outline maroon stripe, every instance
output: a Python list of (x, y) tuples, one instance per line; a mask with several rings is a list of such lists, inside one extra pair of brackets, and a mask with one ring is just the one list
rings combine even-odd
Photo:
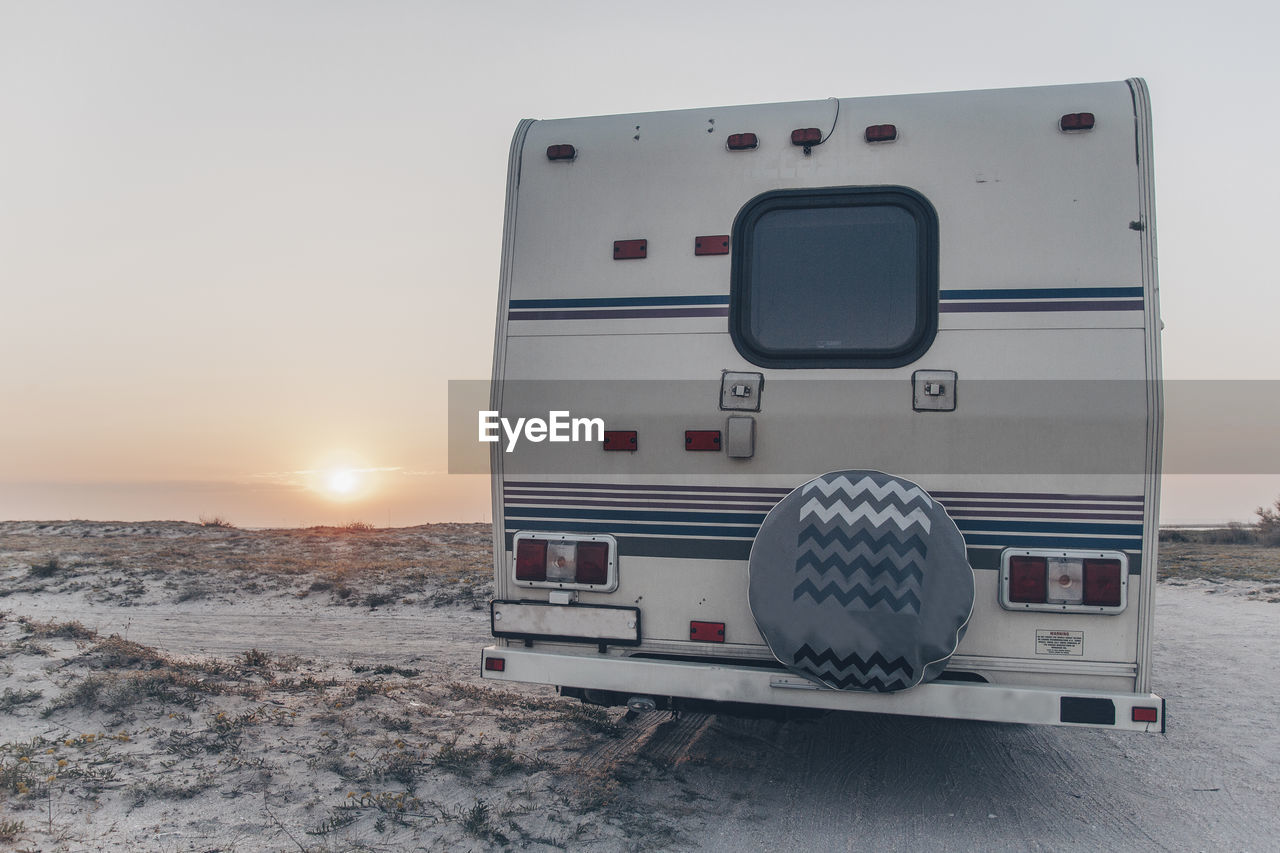
[(1045, 301), (1041, 300), (1032, 302), (1010, 302), (970, 301), (941, 302), (939, 306), (940, 313), (1035, 312), (1071, 311), (1112, 311), (1143, 310), (1143, 300), (1117, 300)]
[(698, 485), (683, 486), (679, 485), (614, 484), (557, 482), (537, 482), (522, 481), (505, 483), (505, 490), (518, 489), (541, 489), (644, 491), (692, 492), (762, 494), (784, 496), (792, 491), (792, 488), (746, 487), (733, 487)]
[(569, 310), (527, 310), (517, 309), (509, 311), (509, 320), (560, 320), (679, 317), (728, 317), (728, 310), (726, 306), (706, 307), (644, 308)]
[(637, 497), (619, 501), (586, 500), (570, 498), (516, 498), (506, 497), (504, 503), (511, 505), (582, 506), (625, 508), (634, 506), (680, 508), (766, 511), (776, 505), (776, 501), (751, 504), (709, 502), (677, 502), (657, 500), (649, 500)]
[(981, 509), (985, 508), (996, 509), (1040, 509), (1091, 510), (1141, 512), (1141, 508), (1122, 505), (1089, 503), (1076, 503), (1013, 502), (995, 503), (990, 500), (962, 499), (948, 499), (940, 501), (949, 509)]
[(949, 498), (998, 499), (1061, 500), (1080, 501), (1085, 500), (1115, 502), (1143, 502), (1143, 496), (1127, 496), (1088, 494), (1034, 493), (992, 493), (948, 491), (932, 491), (930, 495), (941, 500)]

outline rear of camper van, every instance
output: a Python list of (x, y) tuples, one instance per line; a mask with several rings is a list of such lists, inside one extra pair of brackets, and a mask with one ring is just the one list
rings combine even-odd
[(1146, 85), (1129, 82), (785, 103), (520, 123), (511, 146), (491, 403), (476, 425), (491, 451), (495, 561), (494, 644), (482, 651), (484, 678), (549, 684), (586, 701), (643, 708), (771, 706), (1163, 731), (1164, 702), (1150, 691), (1162, 413), (1150, 109)]

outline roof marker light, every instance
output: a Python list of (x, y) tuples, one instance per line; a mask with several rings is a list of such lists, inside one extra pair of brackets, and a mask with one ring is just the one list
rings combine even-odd
[(1095, 117), (1093, 113), (1089, 112), (1066, 114), (1061, 117), (1059, 123), (1060, 130), (1067, 132), (1092, 130), (1095, 125)]
[(897, 137), (896, 125), (890, 124), (871, 125), (865, 128), (864, 137), (867, 143), (888, 142), (895, 141)]
[(820, 143), (822, 139), (822, 135), (820, 129), (816, 128), (803, 128), (793, 130), (791, 134), (791, 141), (793, 145), (809, 147)]
[(550, 161), (568, 160), (570, 161), (576, 159), (576, 148), (570, 144), (554, 144), (549, 146), (546, 151), (547, 157)]
[(755, 133), (746, 132), (731, 134), (727, 139), (726, 146), (730, 151), (751, 150), (758, 147), (758, 139)]

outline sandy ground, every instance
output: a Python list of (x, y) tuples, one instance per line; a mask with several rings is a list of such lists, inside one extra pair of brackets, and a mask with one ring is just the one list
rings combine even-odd
[[(549, 687), (498, 687), (478, 681), (479, 649), (488, 642), (488, 528), (476, 525), (439, 525), (393, 530), (240, 531), (171, 522), (127, 525), (0, 523), (0, 845), (20, 850), (171, 850), (658, 849), (770, 850), (799, 845), (812, 850), (1271, 850), (1280, 836), (1280, 738), (1275, 730), (1280, 703), (1277, 551), (1170, 549), (1171, 580), (1160, 585), (1157, 616), (1156, 687), (1169, 702), (1169, 732), (1162, 736), (849, 714), (785, 721), (655, 713), (632, 719), (558, 698)], [(1214, 572), (1212, 567), (1253, 565), (1244, 573)]]

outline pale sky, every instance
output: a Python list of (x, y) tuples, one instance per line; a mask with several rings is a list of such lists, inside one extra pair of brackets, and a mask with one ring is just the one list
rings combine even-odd
[[(1055, 7), (1019, 2), (592, 3), (200, 2), (29, 3), (0, 1), (0, 518), (189, 518), (216, 514), (249, 526), (366, 520), (379, 525), (488, 518), (487, 480), (445, 475), (445, 382), (488, 375), (492, 350), (507, 148), (517, 120), (804, 99), (1147, 78), (1154, 102), (1158, 221), (1166, 378), (1278, 379), (1275, 321), (1280, 312), (1268, 202), (1277, 195), (1280, 67), (1273, 44), (1280, 11), (1267, 3), (1071, 3)], [(1280, 493), (1280, 475), (1167, 478), (1165, 521), (1244, 519)], [(322, 498), (324, 473), (336, 467), (357, 470), (359, 485), (346, 503)]]

